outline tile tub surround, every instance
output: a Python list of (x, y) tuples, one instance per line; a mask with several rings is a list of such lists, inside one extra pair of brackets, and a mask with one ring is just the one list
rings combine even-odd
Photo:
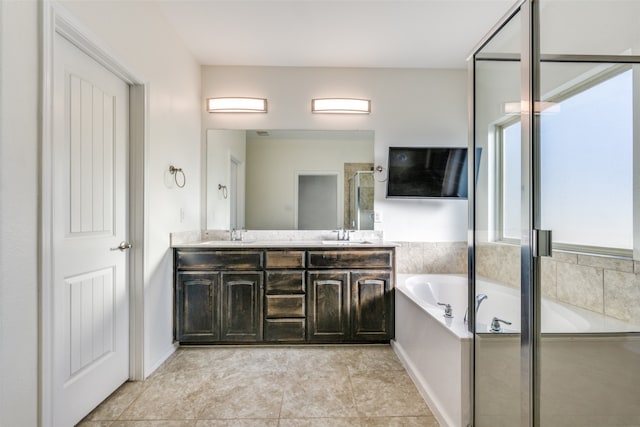
[(396, 248), (396, 270), (398, 274), (465, 274), (467, 271), (467, 242), (397, 242), (400, 246)]
[[(552, 258), (541, 258), (543, 296), (583, 308), (634, 324), (640, 325), (640, 262), (624, 258), (553, 251)], [(514, 287), (519, 287), (520, 275), (520, 246), (492, 243), (484, 243), (477, 246), (477, 273), (481, 276)]]
[(210, 348), (182, 347), (145, 381), (125, 383), (81, 422), (78, 427), (105, 426), (246, 426), (318, 427), (323, 426), (405, 426), (436, 427), (438, 424), (388, 344), (365, 346), (262, 347), (216, 347)]

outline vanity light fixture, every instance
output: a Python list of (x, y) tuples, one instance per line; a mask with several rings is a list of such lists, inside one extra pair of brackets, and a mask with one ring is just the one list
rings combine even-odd
[(267, 113), (267, 99), (262, 98), (240, 97), (220, 97), (216, 98), (207, 98), (207, 111), (210, 113)]
[(371, 101), (366, 99), (334, 98), (319, 98), (311, 100), (311, 109), (312, 113), (323, 113), (346, 114), (367, 114), (371, 113)]

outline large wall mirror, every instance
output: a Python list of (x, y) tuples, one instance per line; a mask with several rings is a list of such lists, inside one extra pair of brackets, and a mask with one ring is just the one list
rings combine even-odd
[(321, 230), (343, 228), (349, 229), (372, 230), (374, 222), (374, 179), (373, 175), (374, 131), (264, 130), (206, 130), (206, 229), (295, 230)]

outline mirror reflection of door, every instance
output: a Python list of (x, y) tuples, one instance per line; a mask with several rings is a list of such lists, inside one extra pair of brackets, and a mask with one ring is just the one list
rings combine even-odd
[(298, 174), (297, 214), (297, 228), (309, 230), (328, 230), (335, 229), (340, 227), (340, 222), (338, 218), (338, 176), (335, 172), (328, 174)]
[(230, 175), (228, 193), (230, 208), (230, 229), (242, 229), (244, 226), (243, 212), (241, 200), (244, 198), (243, 194), (242, 185), (241, 166), (240, 161), (232, 157), (230, 158), (229, 171)]

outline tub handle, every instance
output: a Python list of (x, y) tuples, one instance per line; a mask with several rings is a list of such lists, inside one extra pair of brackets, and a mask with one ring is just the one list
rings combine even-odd
[(437, 302), (437, 304), (445, 307), (444, 317), (449, 318), (453, 318), (452, 309), (451, 305), (446, 303)]
[(492, 332), (502, 332), (501, 322), (507, 325), (511, 325), (512, 323), (508, 321), (500, 319), (496, 317), (493, 317), (490, 330)]

